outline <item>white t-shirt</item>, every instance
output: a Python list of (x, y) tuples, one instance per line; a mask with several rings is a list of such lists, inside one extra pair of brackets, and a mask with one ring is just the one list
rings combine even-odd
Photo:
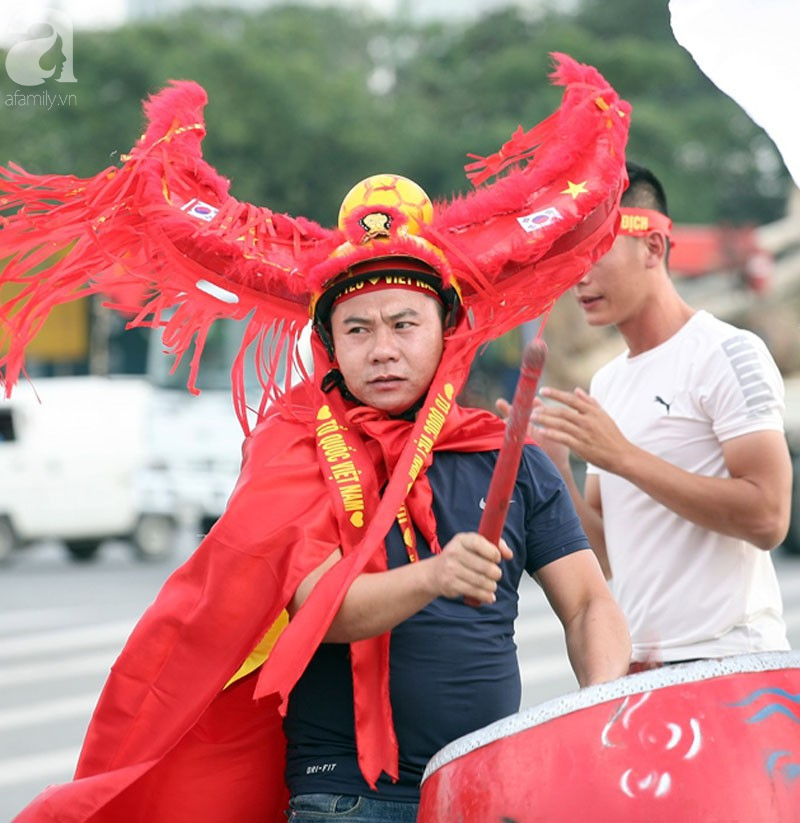
[[(606, 545), (613, 576), (612, 588), (630, 625), (634, 661), (673, 661), (788, 648), (779, 587), (770, 554), (744, 541), (701, 528), (659, 504), (633, 484), (612, 473), (588, 465), (587, 472), (599, 475)], [(720, 442), (761, 430), (783, 431), (783, 381), (763, 341), (700, 310), (668, 341), (633, 358), (624, 352), (596, 373), (590, 390), (630, 442), (693, 474), (728, 477)]]

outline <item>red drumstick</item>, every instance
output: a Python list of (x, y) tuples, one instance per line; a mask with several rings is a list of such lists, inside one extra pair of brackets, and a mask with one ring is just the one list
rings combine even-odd
[[(547, 354), (547, 347), (543, 340), (537, 338), (528, 343), (523, 354), (518, 382), (514, 395), (503, 441), (485, 501), (485, 506), (478, 530), (480, 534), (496, 545), (499, 541), (517, 477), (522, 451), (539, 380)], [(479, 605), (471, 598), (465, 598), (468, 605)]]
[(538, 384), (547, 354), (546, 344), (539, 338), (528, 343), (523, 354), (518, 382), (514, 395), (503, 443), (499, 453), (486, 498), (485, 506), (478, 530), (480, 534), (496, 545), (499, 541), (516, 480), (523, 447)]

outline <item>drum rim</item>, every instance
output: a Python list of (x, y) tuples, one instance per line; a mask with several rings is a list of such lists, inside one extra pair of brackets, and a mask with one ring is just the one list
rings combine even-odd
[[(535, 727), (556, 718), (611, 700), (645, 692), (659, 687), (686, 684), (739, 673), (751, 673), (800, 668), (800, 650), (737, 655), (717, 659), (678, 664), (630, 675), (565, 694), (501, 719), (453, 741), (444, 747), (431, 758), (424, 772), (421, 785), (437, 771), (454, 760), (478, 749), (522, 731)], [(666, 673), (670, 682), (664, 683)]]

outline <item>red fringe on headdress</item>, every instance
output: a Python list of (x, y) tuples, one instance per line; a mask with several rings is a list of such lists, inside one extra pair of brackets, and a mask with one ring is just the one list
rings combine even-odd
[[(190, 353), (192, 391), (205, 339), (214, 320), (224, 317), (248, 321), (243, 347), (233, 366), (234, 397), (241, 422), (248, 431), (243, 375), (245, 351), (252, 343), (267, 398), (280, 395), (285, 386), (275, 385), (276, 365), (283, 355), (290, 376), (311, 299), (330, 275), (351, 263), (335, 253), (346, 237), (341, 231), (238, 201), (229, 194), (229, 183), (202, 159), (204, 90), (193, 82), (177, 81), (145, 103), (148, 128), (120, 167), (111, 167), (90, 178), (29, 174), (15, 166), (0, 171), (0, 257), (5, 263), (0, 284), (16, 283), (19, 291), (0, 305), (0, 370), (7, 395), (24, 369), (24, 350), (55, 305), (100, 292), (116, 310), (132, 315), (131, 325), (163, 326), (165, 343), (178, 360)], [(624, 152), (630, 110), (596, 70), (557, 53), (553, 81), (566, 87), (559, 110), (527, 133), (520, 128), (498, 153), (467, 165), (468, 176), (480, 187), (468, 195), (436, 204), (433, 222), (422, 226), (419, 235), (443, 254), (439, 269), (456, 273), (472, 323), (465, 358), (479, 345), (546, 311), (611, 244), (616, 229), (618, 200), (625, 183)], [(375, 251), (365, 247), (353, 253), (367, 258)]]
[[(111, 167), (92, 178), (29, 174), (15, 166), (1, 171), (0, 196), (0, 258), (6, 261), (0, 284), (17, 283), (20, 291), (4, 300), (0, 314), (0, 340), (7, 344), (7, 352), (0, 360), (7, 395), (23, 371), (24, 351), (54, 306), (95, 293), (104, 293), (112, 307), (133, 316), (131, 325), (164, 326), (164, 344), (180, 358), (193, 349), (190, 385), (192, 391), (204, 341), (213, 322), (222, 317), (242, 319), (253, 312), (245, 338), (255, 343), (267, 390), (277, 388), (271, 382), (283, 343), (294, 340), (307, 320), (306, 293), (295, 271), (298, 254), (333, 235), (310, 221), (276, 214), (236, 200), (228, 194), (228, 182), (201, 158), (205, 91), (193, 82), (176, 82), (144, 104), (150, 126), (120, 167)], [(220, 210), (210, 223), (190, 217), (185, 208), (195, 200)], [(239, 357), (233, 375), (240, 416), (244, 419), (243, 359)], [(284, 321), (279, 329), (273, 329), (277, 317)]]
[[(508, 168), (508, 174), (448, 204), (437, 204), (431, 240), (449, 249), (451, 240), (459, 245), (449, 253), (466, 299), (475, 311), (477, 329), (493, 329), (493, 337), (546, 312), (555, 300), (578, 281), (589, 265), (609, 248), (616, 231), (618, 200), (627, 182), (624, 163), (630, 108), (593, 67), (579, 64), (564, 54), (553, 54), (557, 66), (550, 79), (566, 87), (559, 110), (525, 134), (520, 127), (498, 153), (467, 166), (468, 174), (476, 184)], [(538, 213), (544, 217), (538, 227), (529, 232), (519, 231), (519, 221)], [(575, 197), (570, 192), (570, 183), (586, 189)], [(548, 222), (547, 213), (554, 208), (558, 215)]]

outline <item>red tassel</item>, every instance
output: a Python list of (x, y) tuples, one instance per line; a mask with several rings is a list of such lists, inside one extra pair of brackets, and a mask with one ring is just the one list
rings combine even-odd
[(471, 154), (467, 155), (477, 160), (473, 163), (465, 166), (467, 176), (475, 186), (479, 186), (491, 177), (498, 175), (509, 166), (533, 159), (535, 153), (539, 146), (549, 138), (556, 120), (555, 113), (537, 126), (525, 133), (520, 125), (509, 140), (504, 144), (498, 152), (485, 158)]
[[(0, 259), (7, 260), (0, 284), (15, 283), (20, 291), (2, 305), (0, 339), (8, 347), (0, 362), (5, 393), (9, 394), (24, 368), (24, 351), (54, 306), (95, 293), (108, 295), (111, 307), (132, 317), (129, 325), (165, 327), (164, 341), (176, 357), (176, 365), (191, 350), (189, 388), (193, 391), (203, 345), (212, 322), (222, 317), (242, 319), (250, 315), (258, 359), (268, 359), (271, 368), (261, 371), (268, 396), (280, 391), (273, 380), (280, 351), (268, 356), (263, 349), (270, 335), (260, 333), (286, 320), (281, 339), (289, 351), (289, 367), (296, 358), (296, 342), (307, 318), (308, 290), (302, 278), (287, 276), (298, 268), (298, 256), (321, 244), (331, 247), (334, 233), (306, 220), (297, 220), (237, 201), (228, 194), (228, 182), (202, 160), (204, 89), (191, 82), (173, 82), (170, 87), (144, 104), (150, 126), (119, 168), (111, 167), (92, 178), (29, 174), (15, 166), (0, 170), (0, 207), (8, 213), (0, 219)], [(240, 362), (233, 375), (242, 423), (247, 432), (242, 370)], [(216, 214), (211, 222), (191, 216), (191, 204), (202, 204), (203, 215)]]

